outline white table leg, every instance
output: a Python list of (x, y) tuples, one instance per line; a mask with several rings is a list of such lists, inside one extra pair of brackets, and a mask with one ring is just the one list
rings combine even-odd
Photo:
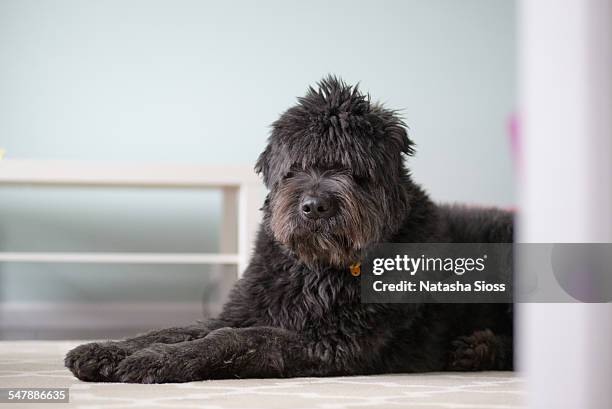
[[(239, 189), (236, 187), (226, 187), (220, 190), (222, 194), (221, 213), (221, 221), (219, 231), (219, 252), (230, 254), (237, 254), (238, 250), (238, 203)], [(231, 265), (216, 264), (211, 269), (213, 279), (216, 284), (214, 302), (209, 304), (213, 306), (209, 311), (205, 311), (206, 315), (213, 316), (218, 315), (221, 311), (226, 298), (237, 279), (237, 264)]]
[(260, 209), (263, 204), (265, 192), (261, 184), (244, 184), (240, 186), (238, 198), (238, 253), (239, 257), (238, 268), (238, 273), (239, 277), (243, 274), (248, 264), (249, 260), (254, 244), (261, 217), (261, 213)]
[(219, 236), (219, 253), (237, 253), (238, 249), (238, 203), (239, 189), (230, 187), (222, 188), (222, 207), (221, 222)]

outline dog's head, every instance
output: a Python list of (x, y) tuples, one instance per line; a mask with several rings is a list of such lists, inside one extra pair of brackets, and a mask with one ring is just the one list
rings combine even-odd
[(307, 264), (319, 264), (343, 267), (359, 259), (361, 254), (369, 245), (382, 240), (397, 230), (401, 221), (408, 215), (409, 207), (405, 182), (409, 179), (403, 164), (403, 156), (413, 154), (413, 144), (408, 138), (405, 125), (396, 113), (370, 101), (369, 96), (361, 93), (357, 86), (349, 86), (338, 78), (331, 76), (322, 80), (316, 88), (310, 88), (305, 96), (298, 99), (298, 104), (285, 112), (273, 125), (268, 144), (256, 163), (256, 171), (262, 174), (270, 193), (265, 205), (265, 224), (275, 239)]

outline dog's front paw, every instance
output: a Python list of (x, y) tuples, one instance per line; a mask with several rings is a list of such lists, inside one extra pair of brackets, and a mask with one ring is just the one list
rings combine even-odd
[(119, 363), (128, 356), (128, 351), (115, 342), (105, 342), (103, 343), (90, 343), (81, 345), (68, 352), (64, 362), (66, 367), (79, 379), (84, 381), (99, 382), (111, 382), (115, 380), (115, 371)]
[(117, 380), (121, 382), (130, 383), (144, 383), (146, 384), (157, 383), (184, 382), (193, 380), (188, 371), (185, 371), (183, 363), (176, 360), (171, 352), (173, 346), (162, 344), (156, 344), (136, 352), (122, 361), (117, 368)]
[(460, 371), (468, 371), (489, 370), (494, 368), (497, 357), (497, 339), (494, 333), (488, 329), (481, 331), (475, 331), (472, 335), (460, 337), (452, 343), (454, 350), (451, 354), (450, 365), (450, 369)]

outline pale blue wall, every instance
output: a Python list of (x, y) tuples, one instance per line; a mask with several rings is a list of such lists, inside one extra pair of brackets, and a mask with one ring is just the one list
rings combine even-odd
[[(11, 158), (45, 158), (252, 164), (262, 149), (271, 122), (314, 82), (326, 73), (337, 73), (350, 82), (361, 81), (363, 89), (404, 113), (419, 153), (411, 163), (415, 176), (437, 200), (506, 205), (514, 204), (511, 163), (505, 121), (515, 107), (514, 2), (506, 0), (420, 1), (54, 1), (0, 0), (0, 144)], [(93, 191), (1, 189), (0, 194), (0, 248), (7, 250), (214, 251), (220, 198), (212, 193), (148, 191)], [(30, 300), (198, 300), (207, 282), (200, 268), (33, 265), (0, 264), (2, 300)]]

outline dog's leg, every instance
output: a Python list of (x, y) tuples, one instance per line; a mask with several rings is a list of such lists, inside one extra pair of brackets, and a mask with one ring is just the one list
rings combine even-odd
[(513, 351), (512, 338), (504, 335), (495, 335), (491, 330), (487, 329), (482, 331), (475, 331), (472, 335), (460, 337), (451, 343), (453, 348), (450, 355), (449, 369), (459, 371), (501, 370), (512, 370), (513, 366)]
[(126, 358), (119, 364), (117, 372), (118, 381), (132, 383), (152, 383), (185, 382), (209, 379), (284, 377), (307, 376), (323, 376), (337, 373), (332, 363), (323, 361), (320, 354), (316, 354), (298, 334), (284, 329), (269, 327), (252, 327), (248, 328), (222, 328), (212, 332), (206, 338), (174, 344), (156, 344), (141, 350)]
[(78, 378), (85, 381), (110, 382), (115, 379), (114, 374), (119, 362), (136, 351), (156, 343), (169, 344), (177, 343), (205, 337), (210, 331), (228, 324), (212, 320), (184, 327), (176, 327), (152, 331), (126, 340), (89, 343), (81, 345), (68, 352), (65, 358), (65, 366)]

